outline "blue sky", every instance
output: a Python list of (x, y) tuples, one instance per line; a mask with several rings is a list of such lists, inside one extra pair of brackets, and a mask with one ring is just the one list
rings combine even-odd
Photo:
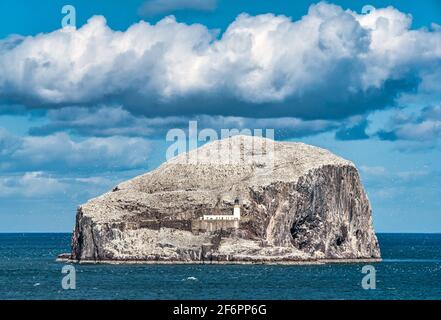
[[(189, 120), (197, 120), (201, 128), (275, 128), (277, 139), (304, 142), (324, 147), (352, 161), (358, 166), (372, 204), (376, 230), (380, 232), (441, 232), (441, 144), (441, 4), (437, 1), (335, 1), (324, 3), (306, 1), (192, 0), (107, 1), (89, 0), (70, 1), (77, 13), (77, 30), (61, 30), (61, 8), (67, 3), (58, 0), (32, 1), (0, 2), (0, 232), (64, 232), (73, 229), (76, 206), (110, 189), (119, 182), (150, 170), (164, 161), (167, 147), (165, 136), (170, 128), (187, 128)], [(375, 7), (374, 11), (362, 14), (364, 5)]]

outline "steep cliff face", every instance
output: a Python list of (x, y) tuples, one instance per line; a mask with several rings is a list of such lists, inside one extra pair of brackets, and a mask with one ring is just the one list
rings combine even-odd
[[(259, 137), (236, 136), (231, 138), (214, 142), (170, 160), (154, 171), (120, 184), (110, 192), (89, 201), (78, 208), (76, 225), (72, 240), (71, 260), (80, 261), (158, 261), (183, 262), (209, 261), (250, 262), (280, 262), (325, 259), (374, 259), (380, 257), (379, 245), (372, 227), (371, 209), (357, 170), (353, 164), (325, 150), (299, 143), (277, 142)], [(230, 214), (236, 197), (241, 201), (241, 219), (239, 228), (209, 232), (192, 232), (192, 221), (210, 213)]]

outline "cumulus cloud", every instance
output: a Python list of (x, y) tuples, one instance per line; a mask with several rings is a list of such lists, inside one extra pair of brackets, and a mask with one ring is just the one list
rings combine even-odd
[(0, 198), (13, 198), (11, 197), (46, 199), (54, 198), (59, 199), (79, 201), (93, 197), (107, 191), (112, 187), (117, 184), (121, 178), (101, 176), (73, 177), (39, 171), (35, 172), (27, 172), (16, 174), (7, 174), (0, 176)]
[(210, 11), (212, 11), (216, 8), (217, 4), (217, 0), (146, 0), (139, 9), (139, 13), (144, 16), (149, 16), (154, 15), (174, 12), (182, 10)]
[(0, 197), (22, 196), (27, 197), (40, 197), (50, 195), (52, 196), (65, 193), (68, 187), (68, 186), (62, 183), (58, 180), (50, 176), (46, 176), (41, 172), (28, 172), (20, 176), (0, 176)]
[(336, 128), (340, 125), (338, 121), (320, 120), (304, 120), (297, 118), (284, 117), (278, 118), (249, 118), (229, 116), (215, 116), (201, 115), (192, 117), (178, 116), (148, 118), (141, 116), (135, 116), (121, 107), (102, 107), (97, 108), (71, 107), (49, 110), (47, 114), (48, 123), (40, 126), (31, 128), (29, 134), (39, 136), (67, 131), (84, 136), (97, 136), (104, 137), (118, 135), (124, 136), (158, 138), (165, 138), (167, 131), (173, 128), (188, 129), (190, 121), (196, 121), (200, 130), (209, 128), (219, 132), (223, 129), (274, 129), (277, 138), (284, 138), (301, 137), (319, 133)]
[(75, 172), (88, 171), (99, 172), (127, 170), (137, 168), (146, 168), (149, 149), (149, 142), (140, 138), (115, 137), (101, 138), (91, 138), (75, 141), (68, 135), (63, 133), (40, 137), (34, 137), (30, 136), (22, 137), (14, 135), (0, 128), (0, 171), (5, 172), (41, 171), (64, 172)]
[(339, 119), (392, 105), (402, 93), (418, 91), (423, 83), (425, 94), (429, 94), (434, 90), (429, 84), (441, 71), (441, 30), (411, 29), (411, 17), (391, 7), (361, 15), (331, 4), (321, 3), (311, 7), (306, 15), (296, 22), (285, 16), (269, 14), (254, 16), (242, 14), (220, 35), (200, 24), (186, 25), (169, 16), (154, 25), (141, 21), (123, 32), (110, 30), (103, 17), (93, 17), (82, 27), (76, 30), (61, 30), (32, 37), (10, 38), (0, 41), (0, 100), (40, 108), (79, 105), (90, 107), (100, 103), (121, 105), (132, 113), (145, 115), (149, 117), (206, 114), (224, 116), (267, 118), (272, 117), (293, 117), (305, 119)]
[(424, 142), (434, 142), (441, 137), (441, 105), (425, 108), (419, 113), (415, 114), (416, 113), (408, 114), (401, 110), (396, 113), (388, 123), (388, 129), (381, 130), (377, 133), (380, 139), (393, 141), (398, 140), (402, 140)]

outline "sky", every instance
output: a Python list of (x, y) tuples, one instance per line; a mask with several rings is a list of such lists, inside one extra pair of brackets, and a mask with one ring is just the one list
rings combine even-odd
[[(372, 205), (374, 225), (377, 232), (441, 232), (441, 3), (437, 1), (337, 1), (327, 2), (267, 0), (128, 0), (124, 1), (90, 0), (65, 1), (53, 0), (29, 1), (18, 0), (0, 2), (0, 232), (70, 232), (74, 225), (76, 206), (109, 190), (119, 183), (155, 168), (166, 160), (167, 134), (173, 128), (187, 129), (190, 121), (197, 121), (199, 129), (275, 129), (277, 140), (303, 142), (326, 148), (356, 164)], [(67, 3), (75, 9), (75, 27), (65, 17), (73, 11), (61, 13)]]

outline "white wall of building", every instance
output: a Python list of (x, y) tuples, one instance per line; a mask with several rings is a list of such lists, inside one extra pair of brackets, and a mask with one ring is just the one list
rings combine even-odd
[(240, 220), (240, 206), (236, 205), (235, 205), (233, 210), (233, 214), (231, 215), (203, 215), (202, 220)]

